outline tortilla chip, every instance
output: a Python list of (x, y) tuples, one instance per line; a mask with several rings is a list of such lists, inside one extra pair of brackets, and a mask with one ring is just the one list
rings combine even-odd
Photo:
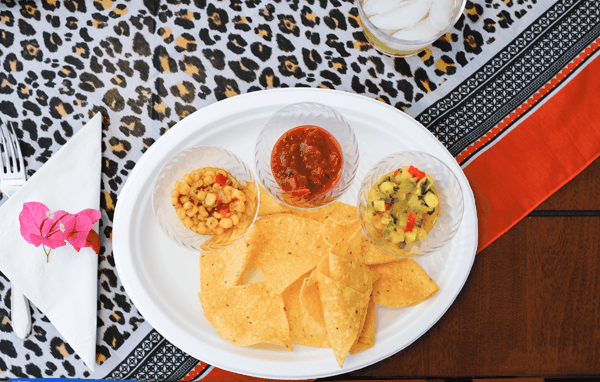
[(213, 251), (222, 249), (228, 246), (232, 241), (236, 240), (231, 238), (235, 235), (234, 234), (238, 237), (242, 236), (243, 232), (245, 232), (245, 228), (242, 232), (237, 224), (235, 227), (224, 232), (220, 234), (215, 234), (207, 241), (200, 246), (200, 248), (206, 251)]
[(376, 304), (391, 307), (397, 307), (412, 306), (421, 303), (433, 295), (439, 290), (438, 286), (414, 259), (401, 259), (401, 260), (389, 263), (371, 266), (370, 269), (380, 277), (373, 285), (373, 298)]
[(341, 368), (346, 356), (358, 337), (361, 331), (369, 301), (369, 295), (361, 293), (338, 282), (318, 272), (318, 276), (319, 290), (323, 307), (326, 330), (337, 361)]
[(214, 289), (236, 286), (240, 284), (243, 274), (252, 260), (253, 252), (253, 243), (256, 242), (257, 230), (253, 226), (245, 237), (233, 245), (223, 250), (219, 251), (200, 254), (200, 264), (201, 290), (204, 292)]
[[(375, 244), (365, 235), (361, 235), (361, 253), (359, 261), (365, 264), (370, 265), (382, 264), (400, 260), (403, 258), (401, 257), (397, 257), (386, 252), (382, 250)], [(405, 251), (408, 253), (407, 256), (411, 256), (409, 251)]]
[[(362, 345), (358, 345), (358, 343), (370, 344), (372, 347), (374, 343), (374, 332), (373, 335), (373, 343), (371, 343), (369, 338), (366, 337), (361, 340), (361, 337), (366, 329), (367, 333), (364, 335), (368, 336), (371, 328), (365, 328), (366, 321), (368, 312), (372, 302), (372, 287), (374, 279), (372, 272), (368, 272), (367, 275), (369, 278), (366, 285), (368, 289), (365, 294), (369, 295), (369, 304), (367, 308), (364, 312), (361, 318), (361, 322), (360, 326), (361, 330), (360, 333), (349, 351), (350, 354), (353, 354), (352, 351), (353, 347), (356, 353), (360, 349), (364, 350)], [(374, 302), (373, 307), (374, 309)]]
[[(326, 254), (320, 261), (315, 270), (317, 272), (319, 272), (329, 277), (330, 273), (329, 268), (329, 256), (331, 256), (331, 254)], [(317, 278), (318, 280), (318, 276), (317, 274)]]
[(300, 301), (304, 309), (318, 324), (324, 328), (325, 325), (324, 318), (320, 296), (318, 288), (318, 279), (316, 271), (313, 269), (309, 277), (305, 278), (301, 287), (300, 294)]
[(351, 206), (347, 204), (339, 202), (334, 202), (324, 207), (309, 210), (295, 209), (290, 209), (293, 214), (314, 220), (323, 223), (325, 222), (327, 218), (331, 218), (339, 222), (345, 221), (349, 221), (358, 219), (357, 206)]
[(360, 342), (355, 343), (349, 352), (350, 355), (353, 355), (364, 350), (366, 350), (374, 346), (374, 344), (371, 344), (363, 343), (359, 341)]
[[(357, 336), (348, 353), (351, 354), (353, 348), (359, 347), (361, 346), (357, 346), (360, 340), (360, 333), (362, 333), (362, 329), (363, 330), (366, 318), (368, 309), (368, 305), (367, 307), (362, 314), (360, 324), (360, 331), (358, 336)], [(369, 301), (373, 298), (369, 297)]]
[(330, 254), (329, 259), (329, 277), (339, 282), (344, 285), (352, 288), (362, 293), (370, 293), (372, 286), (372, 278), (370, 269), (365, 265), (347, 258)]
[(343, 237), (334, 245), (330, 248), (329, 252), (334, 255), (344, 257), (354, 261), (360, 261), (361, 245), (361, 229), (359, 228), (349, 237)]
[[(301, 303), (300, 295), (301, 289), (308, 278), (301, 277), (286, 289), (282, 295), (286, 309), (290, 329), (291, 341), (303, 345), (319, 347), (330, 347), (327, 333), (324, 326), (324, 322), (320, 323), (315, 320), (311, 316)], [(321, 306), (320, 298), (317, 290), (318, 305)]]
[(342, 251), (342, 256), (354, 261), (360, 261), (361, 245), (361, 236), (362, 228), (360, 227), (355, 231), (354, 231), (348, 239), (347, 245), (344, 251)]
[(343, 238), (348, 238), (358, 229), (362, 229), (359, 219), (354, 220), (346, 221), (339, 222), (331, 218), (327, 218), (324, 223), (324, 230), (323, 228), (324, 238), (325, 242), (330, 246), (332, 246), (336, 243)]
[(264, 342), (284, 346), (293, 351), (283, 299), (266, 281), (262, 281), (248, 285), (217, 289), (200, 293), (199, 296), (205, 316), (221, 336), (232, 344), (240, 346), (248, 346)]
[(351, 287), (360, 292), (370, 294), (374, 276), (368, 267), (357, 260), (360, 255), (360, 235), (361, 229), (357, 229), (353, 235), (347, 241), (343, 238), (331, 248), (328, 256), (321, 259), (316, 270), (346, 286)]
[(323, 255), (327, 253), (327, 248), (322, 235), (322, 224), (315, 221), (290, 214), (272, 214), (264, 217), (256, 221), (255, 225), (264, 240), (264, 244), (259, 247), (255, 256), (254, 261), (264, 276), (278, 293), (282, 293), (287, 287), (303, 275), (310, 271), (316, 266)]
[[(256, 184), (253, 182), (247, 182), (244, 186), (244, 192), (246, 199), (246, 208), (245, 210), (249, 216), (253, 219), (256, 211), (257, 205), (259, 205), (259, 194), (260, 190), (258, 192), (256, 189)], [(262, 197), (262, 193), (260, 196)], [(259, 188), (260, 189), (260, 185)]]
[(376, 326), (376, 307), (371, 295), (371, 297), (367, 310), (365, 320), (362, 329), (361, 333), (359, 335), (358, 339), (352, 347), (349, 352), (351, 355), (367, 349), (373, 347), (374, 345)]
[(260, 201), (259, 205), (258, 216), (262, 216), (289, 211), (291, 209), (284, 205), (279, 203), (259, 184), (259, 189)]

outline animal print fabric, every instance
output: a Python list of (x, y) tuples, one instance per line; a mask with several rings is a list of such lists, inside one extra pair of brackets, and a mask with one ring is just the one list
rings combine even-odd
[[(492, 56), (506, 34), (520, 25), (518, 21), (541, 6), (537, 0), (469, 0), (463, 15), (452, 30), (419, 55), (407, 58), (390, 58), (377, 53), (366, 41), (361, 31), (357, 10), (352, 0), (233, 0), (229, 1), (187, 0), (144, 1), (112, 0), (59, 0), (17, 1), (3, 0), (0, 4), (0, 121), (16, 130), (20, 139), (28, 175), (32, 175), (96, 113), (103, 114), (103, 150), (101, 203), (102, 215), (100, 232), (102, 243), (99, 264), (97, 370), (92, 374), (40, 311), (32, 307), (33, 333), (24, 342), (14, 337), (10, 323), (10, 281), (0, 276), (0, 377), (25, 378), (61, 377), (68, 378), (123, 378), (133, 374), (115, 373), (137, 345), (148, 342), (148, 346), (166, 342), (149, 325), (131, 302), (117, 275), (111, 245), (113, 215), (119, 192), (136, 163), (147, 149), (176, 123), (200, 108), (229, 97), (270, 88), (297, 87), (327, 88), (362, 94), (407, 112), (417, 102), (426, 103), (448, 79), (470, 73), (470, 63), (480, 56)], [(146, 374), (136, 374), (141, 380), (164, 380), (172, 378), (171, 371), (156, 372), (146, 367)], [(170, 354), (189, 363), (190, 358), (171, 345)], [(7, 199), (0, 193), (0, 205)]]

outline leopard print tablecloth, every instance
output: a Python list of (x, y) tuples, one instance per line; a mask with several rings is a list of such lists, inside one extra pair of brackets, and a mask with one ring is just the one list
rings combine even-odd
[[(0, 377), (60, 377), (165, 380), (182, 379), (200, 363), (173, 346), (150, 327), (131, 302), (116, 273), (111, 244), (113, 214), (121, 188), (142, 154), (174, 124), (202, 107), (235, 95), (272, 88), (295, 87), (329, 88), (360, 94), (385, 102), (420, 119), (449, 149), (472, 132), (468, 129), (451, 128), (439, 129), (422, 116), (446, 98), (463, 97), (476, 90), (459, 91), (461, 83), (490, 75), (484, 65), (519, 51), (518, 36), (542, 17), (553, 20), (578, 6), (598, 15), (595, 1), (482, 0), (468, 1), (464, 13), (453, 29), (417, 56), (395, 59), (379, 54), (365, 41), (354, 2), (348, 0), (264, 1), (256, 0), (206, 1), (47, 0), (18, 2), (3, 0), (0, 5), (0, 121), (17, 130), (30, 177), (97, 112), (103, 115), (103, 153), (101, 201), (102, 214), (101, 227), (102, 250), (99, 259), (97, 370), (92, 374), (39, 310), (33, 309), (33, 334), (23, 342), (14, 336), (10, 323), (10, 281), (0, 276)], [(540, 36), (552, 27), (542, 23), (532, 36)], [(566, 51), (577, 42), (564, 42)], [(510, 87), (503, 96), (513, 97)], [(0, 193), (0, 204), (7, 199)]]

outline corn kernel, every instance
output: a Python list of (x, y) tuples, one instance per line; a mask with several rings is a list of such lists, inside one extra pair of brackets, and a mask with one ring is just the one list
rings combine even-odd
[(226, 219), (222, 219), (219, 224), (222, 228), (227, 229), (232, 227), (233, 226), (233, 222), (231, 218), (224, 218)]
[(198, 212), (202, 217), (206, 217), (205, 218), (209, 216), (209, 214), (205, 207), (204, 206), (200, 206), (198, 210)]
[(190, 187), (189, 185), (184, 183), (179, 188), (179, 192), (183, 195), (188, 195), (190, 191)]
[(216, 201), (216, 195), (213, 193), (208, 193), (206, 196), (205, 200), (205, 204), (208, 206), (212, 206)]
[(209, 217), (207, 220), (207, 227), (213, 229), (218, 226), (218, 221), (217, 219), (213, 217)]
[(187, 215), (191, 217), (195, 216), (196, 215), (198, 211), (198, 207), (194, 205), (191, 209), (187, 211)]

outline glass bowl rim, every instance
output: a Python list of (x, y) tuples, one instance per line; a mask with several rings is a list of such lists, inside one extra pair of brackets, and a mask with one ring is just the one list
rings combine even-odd
[[(449, 166), (436, 156), (426, 152), (415, 150), (402, 150), (390, 154), (383, 157), (378, 161), (369, 169), (360, 186), (356, 201), (358, 218), (362, 229), (370, 241), (377, 246), (377, 248), (386, 253), (399, 258), (414, 258), (430, 256), (438, 252), (451, 240), (452, 240), (460, 228), (464, 214), (464, 193), (458, 178), (454, 172)], [(414, 254), (411, 256), (401, 256), (390, 252), (382, 247), (374, 240), (372, 238), (365, 226), (361, 217), (361, 205), (360, 201), (363, 187), (366, 185), (366, 181), (370, 176), (371, 172), (381, 165), (385, 161), (399, 155), (405, 154), (405, 153), (421, 155), (432, 159), (442, 165), (451, 173), (455, 183), (458, 187), (462, 201), (460, 206), (462, 206), (460, 215), (458, 218), (459, 223), (456, 228), (446, 240), (444, 244), (435, 250), (422, 254)]]
[[(367, 24), (372, 34), (374, 29), (378, 34), (376, 37), (385, 42), (398, 42), (405, 45), (419, 47), (424, 45), (426, 46), (431, 44), (437, 40), (446, 33), (451, 27), (455, 25), (463, 14), (466, 6), (467, 0), (457, 0), (461, 2), (457, 12), (457, 13), (448, 26), (437, 34), (427, 39), (415, 40), (408, 40), (395, 38), (387, 34), (373, 24), (365, 14), (363, 8), (363, 0), (355, 0), (355, 3), (358, 10), (361, 17), (361, 22), (363, 29), (365, 24)], [(377, 0), (370, 0), (375, 1)]]
[[(205, 144), (200, 143), (184, 147), (168, 158), (158, 171), (152, 183), (152, 189), (151, 202), (153, 214), (162, 232), (172, 241), (181, 247), (188, 249), (188, 250), (203, 253), (208, 253), (215, 252), (229, 248), (245, 237), (254, 225), (258, 217), (260, 202), (260, 191), (257, 177), (253, 174), (252, 169), (242, 158), (228, 149), (226, 149), (221, 146)], [(157, 214), (154, 199), (155, 201), (155, 190), (158, 179), (167, 165), (177, 156), (187, 151), (191, 151), (199, 148), (211, 148), (220, 150), (225, 152), (232, 156), (246, 167), (256, 189), (257, 207), (251, 222), (245, 232), (236, 240), (224, 247), (210, 250), (191, 248), (179, 243), (170, 236), (159, 220)], [(209, 241), (212, 235), (202, 235), (196, 232), (189, 230), (198, 236), (210, 237), (201, 244), (204, 244)]]
[[(279, 204), (282, 204), (289, 208), (301, 210), (314, 210), (328, 206), (336, 201), (347, 192), (350, 187), (350, 184), (354, 182), (356, 178), (360, 164), (361, 151), (360, 144), (352, 127), (344, 115), (334, 108), (321, 102), (307, 101), (301, 101), (299, 102), (294, 102), (281, 107), (271, 114), (264, 123), (256, 137), (254, 146), (254, 162), (255, 170), (256, 172), (257, 159), (257, 152), (256, 147), (258, 146), (260, 137), (265, 130), (266, 127), (273, 117), (285, 110), (292, 107), (302, 105), (315, 105), (327, 109), (340, 117), (348, 127), (355, 139), (358, 163), (347, 188), (338, 196), (325, 204), (313, 207), (304, 207), (294, 206), (286, 203), (275, 196), (272, 193), (263, 183), (260, 177), (257, 176), (257, 180), (265, 191)], [(284, 133), (293, 129), (300, 126), (296, 126), (285, 130)], [(344, 155), (343, 149), (341, 154)], [(322, 127), (322, 129), (327, 130)]]

